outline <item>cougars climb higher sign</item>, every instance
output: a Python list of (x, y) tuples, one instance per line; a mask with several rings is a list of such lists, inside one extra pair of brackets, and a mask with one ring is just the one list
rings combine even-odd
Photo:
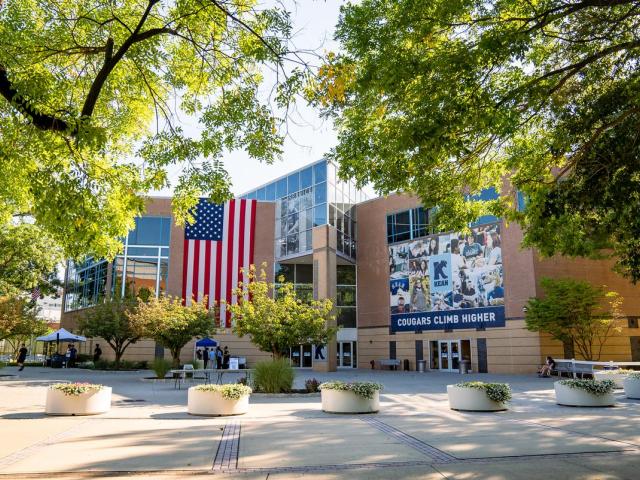
[(391, 331), (406, 331), (501, 327), (505, 325), (503, 272), (500, 227), (498, 222), (473, 228), (471, 234), (451, 233), (436, 235), (389, 246), (391, 325)]

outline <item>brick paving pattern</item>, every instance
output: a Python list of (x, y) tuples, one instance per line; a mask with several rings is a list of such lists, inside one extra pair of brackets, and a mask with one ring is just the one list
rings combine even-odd
[(222, 438), (219, 444), (213, 464), (213, 470), (216, 471), (237, 469), (240, 435), (241, 426), (239, 420), (232, 420), (227, 422), (224, 428)]

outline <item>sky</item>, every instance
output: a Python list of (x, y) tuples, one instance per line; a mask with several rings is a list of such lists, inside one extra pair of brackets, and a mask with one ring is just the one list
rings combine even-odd
[[(232, 192), (237, 195), (244, 193), (271, 180), (322, 158), (336, 142), (336, 136), (330, 120), (320, 118), (316, 110), (299, 101), (288, 122), (288, 135), (285, 141), (282, 159), (270, 165), (260, 163), (252, 159), (243, 151), (232, 152), (224, 157), (224, 163), (232, 182)], [(337, 44), (333, 40), (333, 32), (338, 19), (340, 5), (344, 4), (345, 0), (280, 0), (279, 4), (283, 4), (291, 13), (295, 46), (299, 49), (313, 49), (320, 53), (338, 50)], [(183, 119), (183, 129), (197, 136), (197, 121), (193, 119)], [(275, 4), (277, 0), (266, 0), (260, 3), (267, 6)], [(171, 188), (155, 193), (161, 195), (171, 195)], [(177, 172), (173, 172), (169, 178), (177, 177)]]

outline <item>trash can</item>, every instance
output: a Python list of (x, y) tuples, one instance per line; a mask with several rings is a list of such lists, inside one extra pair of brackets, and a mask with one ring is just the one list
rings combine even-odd
[(459, 366), (459, 373), (462, 374), (468, 374), (470, 370), (470, 361), (468, 360), (461, 360)]
[(418, 360), (417, 363), (417, 371), (423, 373), (425, 372), (426, 368), (426, 360)]

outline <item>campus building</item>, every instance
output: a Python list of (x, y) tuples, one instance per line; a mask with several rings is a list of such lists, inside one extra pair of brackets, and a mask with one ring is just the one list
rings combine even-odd
[[(322, 160), (252, 190), (223, 206), (200, 203), (196, 216), (209, 223), (183, 228), (175, 225), (169, 198), (150, 198), (146, 213), (125, 240), (124, 251), (112, 262), (90, 258), (81, 264), (68, 263), (62, 326), (73, 331), (79, 317), (108, 294), (122, 294), (124, 288), (147, 289), (186, 298), (224, 298), (233, 301), (232, 286), (243, 280), (239, 266), (265, 264), (268, 281), (284, 277), (302, 297), (334, 299), (339, 329), (336, 341), (327, 346), (299, 345), (288, 352), (293, 366), (328, 371), (337, 368), (367, 368), (383, 359), (399, 359), (413, 370), (421, 360), (432, 370), (457, 371), (465, 360), (473, 371), (499, 373), (533, 372), (547, 354), (559, 358), (574, 358), (573, 347), (525, 329), (524, 310), (528, 298), (540, 295), (541, 277), (569, 277), (583, 279), (618, 291), (625, 298), (622, 330), (603, 347), (602, 359), (640, 361), (640, 289), (611, 271), (612, 261), (562, 258), (541, 259), (534, 250), (521, 248), (522, 233), (516, 224), (506, 224), (495, 217), (484, 217), (472, 226), (470, 235), (436, 231), (430, 223), (430, 209), (413, 196), (398, 194), (370, 199), (352, 183), (338, 180), (335, 164)], [(232, 320), (222, 312), (222, 329), (215, 339), (231, 349), (231, 355), (245, 357), (249, 365), (269, 355), (258, 351), (247, 338), (236, 338), (230, 327)], [(169, 353), (153, 342), (145, 339), (128, 348), (126, 359), (149, 360)], [(184, 361), (193, 358), (193, 344), (183, 348)], [(89, 352), (97, 339), (82, 347)], [(103, 348), (106, 357), (112, 352)]]

